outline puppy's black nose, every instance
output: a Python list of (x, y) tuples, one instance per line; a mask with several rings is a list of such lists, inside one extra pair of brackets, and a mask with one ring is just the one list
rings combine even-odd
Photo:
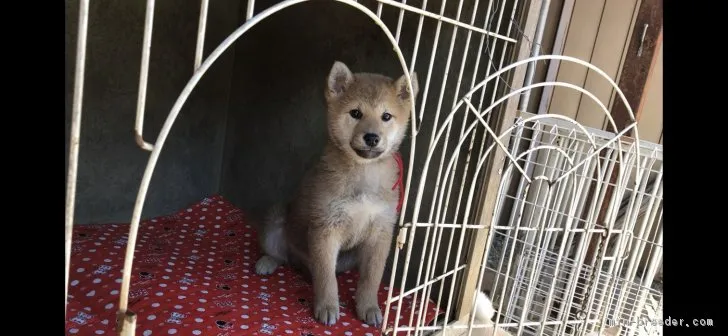
[(363, 138), (365, 142), (368, 146), (373, 147), (377, 146), (378, 143), (380, 139), (378, 135), (370, 133), (368, 133), (364, 135)]

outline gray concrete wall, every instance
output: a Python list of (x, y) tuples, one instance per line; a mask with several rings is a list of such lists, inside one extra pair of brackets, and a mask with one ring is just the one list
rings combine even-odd
[[(123, 0), (119, 1), (91, 1), (89, 19), (85, 86), (78, 174), (76, 220), (80, 224), (95, 222), (129, 221), (149, 152), (141, 150), (135, 143), (133, 134), (146, 0)], [(219, 60), (202, 80), (184, 108), (170, 134), (151, 183), (143, 215), (147, 217), (169, 213), (218, 190), (230, 81), (234, 54), (228, 53)], [(156, 6), (144, 134), (147, 141), (153, 143), (170, 109), (192, 74), (199, 7), (198, 0), (158, 0)], [(78, 17), (78, 0), (66, 0), (65, 74), (67, 149), (72, 99)], [(206, 49), (208, 54), (237, 26), (240, 10), (238, 1), (222, 1), (210, 6)]]

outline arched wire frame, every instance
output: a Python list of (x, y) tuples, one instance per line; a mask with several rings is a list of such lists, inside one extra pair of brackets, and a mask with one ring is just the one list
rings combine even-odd
[[(121, 321), (120, 326), (122, 335), (133, 334), (135, 325), (136, 315), (128, 310), (128, 296), (134, 252), (142, 210), (150, 182), (160, 154), (169, 133), (181, 109), (201, 78), (220, 56), (239, 38), (251, 28), (264, 19), (283, 9), (310, 0), (288, 0), (277, 4), (259, 13), (248, 20), (225, 39), (205, 60), (195, 72), (173, 106), (164, 124), (154, 145), (140, 185), (131, 221), (123, 271), (117, 320)], [(362, 5), (352, 0), (336, 0), (336, 1), (353, 7), (366, 15), (381, 28), (389, 40), (405, 75), (409, 90), (412, 91), (411, 77), (402, 53), (396, 40), (378, 16)], [(415, 134), (417, 127), (414, 117), (411, 124), (411, 134)], [(411, 100), (411, 110), (415, 112), (415, 102)], [(407, 181), (407, 186), (411, 178), (411, 172)], [(412, 165), (413, 156), (410, 157), (410, 165)]]
[[(568, 161), (569, 164), (573, 169), (574, 165), (573, 159), (562, 149), (558, 147), (550, 145), (541, 145), (525, 151), (518, 156), (515, 160), (519, 160), (533, 152), (544, 150), (554, 150)], [(552, 188), (554, 184), (562, 183), (561, 181), (557, 182), (544, 175), (535, 176), (533, 181), (540, 180), (548, 182), (547, 187), (549, 197), (556, 188)], [(558, 269), (565, 248), (567, 243), (567, 239), (562, 239), (557, 261), (556, 268)], [(512, 176), (514, 164), (510, 162), (503, 175), (503, 181), (507, 180)], [(512, 264), (516, 244), (511, 244), (511, 250), (510, 259), (507, 264), (509, 268)], [(522, 214), (526, 203), (522, 201), (517, 213)], [(504, 190), (505, 183), (500, 183), (498, 192), (500, 196)], [(479, 272), (479, 279), (481, 282), (485, 263), (483, 263)], [(576, 210), (577, 202), (571, 202), (571, 208), (570, 213)], [(553, 277), (550, 289), (552, 293), (557, 277)], [(528, 181), (525, 190), (526, 194), (532, 185), (531, 181)], [(568, 220), (565, 229), (566, 234), (570, 228), (571, 220)], [(539, 235), (536, 246), (540, 246), (543, 235)], [(524, 309), (521, 316), (522, 321), (526, 320), (526, 310)], [(539, 225), (539, 229), (544, 230), (546, 222), (544, 221)], [(502, 210), (502, 203), (499, 202), (496, 211), (499, 212)], [(522, 334), (524, 325), (519, 325), (518, 334)], [(577, 188), (576, 183), (572, 183), (572, 188), (575, 193)], [(489, 234), (489, 241), (492, 239), (494, 230), (491, 230)], [(503, 300), (498, 308), (501, 312), (503, 308)], [(509, 278), (505, 278), (506, 283), (502, 286), (507, 287)], [(469, 323), (474, 323), (474, 314), (470, 319)], [(575, 174), (570, 174), (565, 176), (573, 177)], [(486, 254), (485, 258), (487, 259), (488, 250), (486, 248)], [(596, 144), (592, 142), (592, 150)], [(552, 198), (547, 197), (548, 201)], [(535, 275), (534, 271), (531, 278)], [(474, 309), (474, 305), (470, 308)], [(545, 318), (541, 322), (545, 322)], [(574, 217), (567, 217), (570, 219)]]
[[(491, 151), (498, 146), (509, 159), (509, 172), (514, 166), (530, 184), (532, 180), (509, 153), (507, 147), (502, 142), (503, 137), (510, 137), (511, 132), (520, 124), (547, 118), (564, 120), (579, 128), (588, 139), (591, 146), (589, 155), (550, 183), (560, 183), (600, 152), (617, 141), (619, 162), (624, 162), (621, 137), (631, 130), (637, 143), (639, 139), (634, 113), (626, 98), (614, 80), (598, 67), (577, 58), (560, 55), (543, 55), (532, 57), (515, 62), (495, 72), (469, 90), (453, 108), (437, 131), (424, 162), (416, 196), (414, 210), (411, 217), (406, 245), (413, 246), (425, 186), (428, 181), (428, 171), (433, 156), (445, 129), (452, 123), (455, 116), (462, 105), (467, 105), (467, 111), (472, 112), (477, 118), (460, 137), (459, 141), (455, 148), (460, 148), (479, 122), (494, 140), (478, 163), (473, 176), (478, 176)], [(483, 118), (503, 102), (523, 92), (536, 88), (547, 86), (559, 86), (578, 91), (588, 97), (600, 107), (615, 134), (613, 138), (599, 147), (587, 129), (573, 119), (565, 116), (550, 114), (533, 116), (509, 127), (501, 135), (496, 135)], [(573, 84), (560, 82), (550, 82), (536, 83), (511, 91), (480, 112), (469, 102), (474, 93), (504, 73), (522, 65), (542, 60), (555, 60), (576, 63), (592, 70), (607, 80), (625, 105), (631, 122), (620, 131), (606, 106), (590, 92)], [(404, 291), (393, 298), (392, 293), (396, 280), (396, 272), (392, 271), (383, 325), (387, 325), (391, 304), (397, 301), (396, 311), (401, 311), (402, 298), (415, 293), (415, 302), (419, 288)], [(405, 288), (412, 251), (409, 247), (405, 254), (402, 276), (399, 280), (399, 288)], [(424, 280), (420, 281), (423, 263), (419, 263), (417, 284), (437, 281), (427, 278), (433, 262), (433, 253), (430, 253)], [(438, 185), (447, 180), (458, 153), (456, 149), (450, 158), (442, 182), (437, 176), (434, 182)], [(427, 295), (422, 295), (420, 309), (417, 319), (417, 326), (423, 325), (422, 319), (427, 306)], [(439, 191), (438, 206), (438, 214), (433, 224), (435, 231), (441, 223), (438, 218), (442, 208), (444, 188)], [(467, 218), (472, 206), (471, 202), (475, 192), (476, 184), (472, 183), (469, 193), (464, 218)], [(459, 260), (466, 231), (461, 229), (460, 241), (455, 260)], [(399, 258), (399, 249), (395, 249), (392, 269), (396, 271)], [(618, 171), (618, 185), (624, 184), (625, 176), (624, 169)], [(486, 258), (492, 239), (493, 231), (490, 230), (485, 250)], [(452, 282), (447, 307), (451, 305), (455, 283)], [(481, 228), (492, 227), (496, 225), (497, 216), (493, 216), (492, 222)], [(482, 279), (485, 262), (479, 272), (479, 284)], [(400, 215), (400, 227), (404, 226), (405, 214)], [(397, 333), (400, 329), (396, 322), (392, 332)], [(639, 169), (635, 184), (639, 183), (641, 176)], [(462, 223), (461, 228), (478, 227)], [(639, 157), (639, 146), (635, 146), (636, 156)], [(441, 329), (438, 327), (424, 327), (419, 329)], [(425, 240), (426, 246), (430, 230), (427, 230)], [(448, 321), (449, 311), (446, 311), (444, 320)], [(500, 189), (506, 180), (502, 178)], [(413, 313), (408, 325), (412, 325)], [(434, 238), (430, 249), (434, 249)], [(625, 236), (620, 234), (620, 242)], [(600, 170), (600, 179), (603, 177)]]

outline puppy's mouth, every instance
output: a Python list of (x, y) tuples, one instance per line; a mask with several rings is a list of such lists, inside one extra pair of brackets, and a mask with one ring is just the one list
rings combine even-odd
[(382, 153), (384, 151), (373, 149), (359, 149), (353, 148), (357, 155), (363, 158), (368, 159), (373, 159), (379, 157)]

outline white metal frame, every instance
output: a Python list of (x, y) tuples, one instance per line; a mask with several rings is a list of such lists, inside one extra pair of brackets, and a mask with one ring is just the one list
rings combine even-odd
[[(593, 297), (589, 297), (590, 311), (596, 317), (588, 319), (589, 329), (596, 322), (609, 325), (613, 319), (659, 319), (661, 306), (661, 293), (649, 288), (661, 263), (662, 236), (661, 225), (657, 217), (661, 217), (661, 186), (662, 168), (650, 168), (661, 162), (662, 146), (643, 142), (633, 142), (623, 146), (626, 156), (626, 164), (634, 167), (625, 175), (635, 177), (634, 184), (623, 180), (621, 189), (631, 193), (625, 197), (619, 212), (613, 211), (607, 221), (610, 225), (595, 226), (591, 231), (574, 227), (574, 216), (569, 216), (567, 207), (576, 206), (576, 213), (583, 213), (585, 198), (571, 195), (577, 190), (583, 196), (590, 187), (589, 182), (607, 182), (591, 178), (600, 161), (585, 162), (590, 166), (578, 174), (567, 175), (573, 181), (569, 192), (568, 182), (561, 190), (557, 184), (558, 195), (550, 200), (557, 202), (551, 206), (544, 197), (525, 197), (520, 193), (513, 197), (517, 211), (511, 212), (507, 225), (494, 226), (494, 230), (508, 231), (510, 241), (519, 240), (523, 246), (517, 250), (505, 251), (493, 246), (488, 252), (500, 254), (501, 265), (488, 267), (507, 283), (496, 294), (502, 301), (503, 317), (545, 322), (540, 327), (553, 328), (541, 310), (547, 309), (556, 301), (562, 308), (550, 308), (550, 313), (568, 317), (575, 296), (582, 301), (584, 297), (575, 291), (580, 279), (586, 284), (593, 268), (584, 258), (585, 246), (583, 237), (575, 246), (574, 236), (567, 232), (582, 234), (589, 231), (611, 232), (621, 239), (616, 245), (608, 243), (599, 263), (590, 262), (601, 267), (606, 265), (609, 269), (596, 272)], [(531, 142), (530, 148), (522, 154), (527, 157), (526, 169), (532, 168), (529, 174), (551, 178), (558, 176), (576, 159), (582, 161), (587, 154), (584, 149), (589, 147), (586, 137), (573, 126), (558, 120), (543, 119), (530, 128), (539, 134), (521, 139), (524, 127), (517, 128), (514, 138), (526, 140), (542, 139), (539, 146)], [(526, 238), (520, 239), (514, 226), (528, 226), (529, 222), (546, 223), (546, 216), (534, 212), (539, 208), (544, 212), (552, 211), (547, 227), (530, 231)], [(624, 334), (660, 334), (662, 329), (645, 323), (642, 329), (632, 326), (624, 328)], [(615, 137), (608, 132), (589, 130), (598, 144), (606, 143)], [(600, 169), (606, 177), (617, 161), (612, 159)], [(534, 240), (533, 233), (542, 235), (545, 242), (539, 246)], [(560, 297), (553, 297), (556, 282), (566, 287), (559, 290)], [(545, 158), (534, 155), (537, 148), (553, 150), (545, 152)], [(579, 325), (579, 318), (568, 321), (564, 317), (563, 324)], [(518, 189), (531, 196), (522, 179)], [(621, 150), (612, 141), (612, 158)], [(570, 222), (575, 229), (565, 230), (559, 227)], [(526, 286), (519, 282), (524, 274), (529, 274)], [(595, 217), (599, 208), (593, 208), (589, 216)], [(527, 270), (520, 268), (524, 263), (535, 268)], [(523, 306), (528, 306), (528, 319), (524, 315)], [(650, 180), (654, 182), (651, 191), (646, 189)], [(637, 278), (637, 271), (642, 263), (642, 275)], [(532, 212), (522, 210), (526, 203)], [(503, 264), (505, 255), (509, 255), (509, 262)], [(558, 262), (564, 262), (556, 275)], [(552, 330), (546, 334), (558, 334), (559, 330)], [(562, 239), (561, 246), (556, 246), (557, 239)], [(543, 300), (543, 304), (534, 299), (539, 296)], [(643, 150), (640, 154), (635, 153), (640, 146)], [(504, 175), (512, 173), (510, 166)], [(655, 177), (649, 180), (650, 170)], [(544, 216), (543, 220), (532, 217)], [(634, 186), (630, 192), (629, 183)], [(521, 312), (513, 317), (515, 311)]]
[(74, 77), (74, 88), (71, 129), (69, 152), (69, 162), (67, 182), (65, 219), (65, 287), (64, 310), (66, 306), (68, 294), (70, 258), (72, 243), (72, 231), (74, 219), (76, 184), (80, 138), (85, 65), (86, 47), (88, 24), (88, 20), (89, 0), (79, 0), (79, 21), (76, 56), (76, 67)]
[[(394, 256), (394, 270), (401, 262), (404, 269), (402, 277), (392, 271), (384, 321), (406, 319), (406, 323), (395, 323), (394, 329), (385, 331), (420, 334), (436, 330), (468, 328), (468, 334), (476, 327), (472, 314), (474, 291), (480, 287), (496, 230), (512, 230), (516, 238), (522, 232), (528, 232), (530, 244), (537, 248), (519, 252), (519, 258), (507, 264), (506, 280), (514, 268), (532, 258), (544, 258), (536, 252), (545, 235), (549, 237), (577, 232), (595, 234), (617, 231), (619, 248), (633, 243), (634, 208), (638, 193), (633, 191), (626, 223), (619, 230), (614, 228), (616, 211), (610, 208), (612, 215), (606, 228), (573, 229), (567, 224), (562, 228), (529, 228), (498, 225), (501, 216), (516, 218), (528, 200), (528, 187), (547, 181), (549, 185), (571, 183), (573, 199), (557, 204), (560, 208), (568, 207), (573, 214), (579, 206), (573, 175), (588, 168), (602, 149), (613, 146), (620, 164), (641, 163), (640, 145), (625, 145), (622, 139), (629, 130), (633, 132), (633, 144), (640, 144), (633, 112), (615, 82), (597, 67), (576, 58), (557, 55), (526, 56), (538, 54), (538, 42), (528, 34), (540, 35), (549, 1), (532, 0), (524, 11), (527, 16), (526, 36), (510, 37), (514, 26), (522, 33), (515, 20), (518, 0), (511, 0), (513, 7), (509, 17), (504, 17), (506, 0), (489, 0), (485, 22), (482, 28), (475, 23), (479, 0), (475, 0), (468, 24), (460, 20), (464, 0), (459, 0), (456, 18), (443, 16), (447, 0), (443, 0), (439, 14), (428, 12), (424, 0), (421, 9), (395, 0), (377, 0), (376, 13), (353, 0), (335, 0), (366, 15), (387, 35), (411, 89), (410, 72), (416, 63), (424, 19), (437, 20), (435, 39), (422, 94), (428, 97), (432, 72), (442, 24), (453, 25), (453, 31), (445, 71), (450, 69), (458, 29), (467, 29), (465, 49), (469, 50), (472, 33), (481, 36), (474, 69), (466, 69), (467, 52), (461, 60), (453, 102), (449, 112), (440, 123), (446, 82), (441, 84), (437, 106), (426, 110), (424, 100), (418, 111), (412, 101), (410, 168), (415, 164), (416, 150), (420, 123), (432, 121), (435, 127), (427, 145), (429, 149), (417, 187), (413, 214), (403, 213), (399, 219), (400, 230)], [(118, 316), (121, 335), (134, 335), (136, 315), (127, 308), (133, 256), (142, 211), (151, 178), (168, 135), (181, 109), (201, 78), (211, 66), (235, 41), (256, 24), (281, 10), (309, 0), (286, 0), (255, 14), (255, 0), (247, 1), (246, 22), (233, 32), (207, 57), (203, 56), (209, 0), (201, 0), (194, 68), (194, 73), (172, 107), (154, 144), (144, 140), (143, 129), (155, 0), (147, 0), (135, 128), (136, 143), (143, 149), (151, 152), (140, 186), (131, 220), (123, 271)], [(567, 87), (588, 96), (601, 107), (614, 131), (607, 137), (598, 131), (587, 129), (568, 117), (553, 115), (537, 115), (516, 119), (521, 114), (516, 108), (518, 97), (534, 88)], [(617, 129), (607, 107), (588, 91), (572, 84), (556, 82), (531, 83), (534, 63), (545, 60), (576, 63), (595, 71), (610, 83), (627, 107), (632, 123), (622, 130)], [(66, 205), (65, 244), (67, 298), (81, 119), (89, 0), (80, 0), (79, 21)], [(554, 145), (540, 145), (519, 154), (508, 148), (517, 147), (520, 140), (511, 143), (514, 131), (520, 135), (525, 124), (547, 122), (554, 124), (567, 124), (584, 137), (590, 147), (590, 154), (576, 162), (564, 148)], [(562, 326), (572, 322), (587, 325), (582, 331), (604, 328), (609, 309), (622, 305), (623, 298), (619, 297), (614, 305), (608, 304), (594, 317), (590, 314), (575, 320), (548, 321), (545, 313), (535, 321), (529, 321), (525, 308), (520, 311), (520, 323), (495, 323), (503, 327), (514, 326), (521, 333), (529, 326), (539, 326), (538, 334), (544, 334), (547, 325)], [(459, 293), (455, 292), (455, 281), (451, 281), (446, 297), (442, 286), (437, 296), (437, 304), (445, 310), (445, 322), (452, 322), (451, 307), (459, 307), (454, 320), (469, 320), (466, 326), (426, 325), (423, 317), (433, 293), (433, 285), (449, 277), (458, 278), (464, 283)], [(557, 176), (533, 175), (530, 168), (522, 168), (518, 161), (538, 151), (553, 151), (562, 156), (560, 163), (569, 162), (571, 168)], [(485, 176), (482, 187), (463, 178), (457, 196), (455, 219), (464, 204), (464, 221), (444, 224), (459, 164), (464, 164), (463, 177), (472, 158), (477, 163), (473, 177)], [(412, 60), (407, 64), (400, 48), (400, 35), (405, 12), (419, 16)], [(521, 205), (512, 209), (504, 209), (504, 189), (514, 171), (520, 174)], [(456, 147), (460, 148), (468, 141), (468, 155), (463, 158), (456, 150), (449, 155), (437, 147), (447, 148), (453, 122), (461, 114), (463, 119)], [(484, 44), (488, 55), (486, 77), (477, 83), (474, 75), (467, 92), (461, 95), (459, 91), (463, 73), (469, 71), (478, 74)], [(430, 257), (419, 264), (415, 288), (405, 289), (413, 248), (422, 248)], [(437, 274), (435, 263), (445, 229), (454, 230), (447, 245), (445, 270)], [(400, 13), (394, 35), (380, 18), (384, 4), (399, 9)], [(494, 44), (500, 42), (514, 49), (520, 45), (517, 62), (504, 66), (508, 48), (504, 47), (496, 67)], [(414, 308), (409, 316), (400, 316), (403, 298), (412, 295), (420, 304), (416, 320)], [(554, 274), (559, 273), (568, 239), (562, 238), (558, 253), (552, 254)], [(498, 82), (507, 74), (512, 74), (509, 91), (497, 100)], [(625, 173), (620, 168), (615, 201), (624, 194), (628, 183)], [(419, 221), (424, 196), (433, 199), (426, 222)], [(407, 169), (403, 209), (407, 207), (413, 169)], [(621, 268), (617, 265), (597, 277), (599, 283), (617, 273)], [(425, 246), (414, 246), (415, 233), (425, 229)], [(530, 283), (541, 281), (533, 263), (532, 269), (515, 274), (530, 274)], [(642, 170), (637, 169), (633, 190), (643, 187)], [(482, 108), (487, 85), (493, 85), (489, 106)], [(513, 314), (513, 308), (501, 299), (497, 311)], [(477, 130), (482, 130), (491, 144), (486, 148), (486, 140), (475, 143)], [(429, 174), (430, 163), (436, 164), (435, 154), (440, 154), (436, 175)], [(631, 254), (627, 273), (635, 273), (634, 259), (642, 257)], [(547, 300), (551, 300), (558, 278), (553, 275)], [(425, 194), (425, 186), (435, 183), (435, 193)], [(585, 265), (584, 260), (566, 261), (573, 267)], [(652, 256), (656, 261), (648, 267), (651, 274), (661, 257)], [(498, 34), (504, 21), (508, 21), (505, 35)], [(498, 14), (495, 30), (489, 31), (494, 15)], [(457, 247), (453, 249), (455, 229), (459, 229)], [(468, 256), (469, 263), (457, 263), (461, 256)], [(526, 294), (521, 306), (527, 306), (531, 299)], [(504, 117), (490, 118), (497, 111), (503, 112)], [(393, 296), (393, 288), (404, 289), (399, 295)], [(598, 178), (602, 183), (606, 174), (599, 170)], [(605, 258), (603, 254), (597, 257), (599, 266)], [(504, 285), (504, 292), (518, 287)], [(471, 246), (466, 246), (466, 236), (470, 236)], [(480, 98), (476, 105), (473, 100), (479, 92)], [(450, 256), (454, 251), (454, 261), (450, 266)], [(580, 247), (587, 235), (583, 233)], [(637, 243), (638, 250), (645, 247)]]

